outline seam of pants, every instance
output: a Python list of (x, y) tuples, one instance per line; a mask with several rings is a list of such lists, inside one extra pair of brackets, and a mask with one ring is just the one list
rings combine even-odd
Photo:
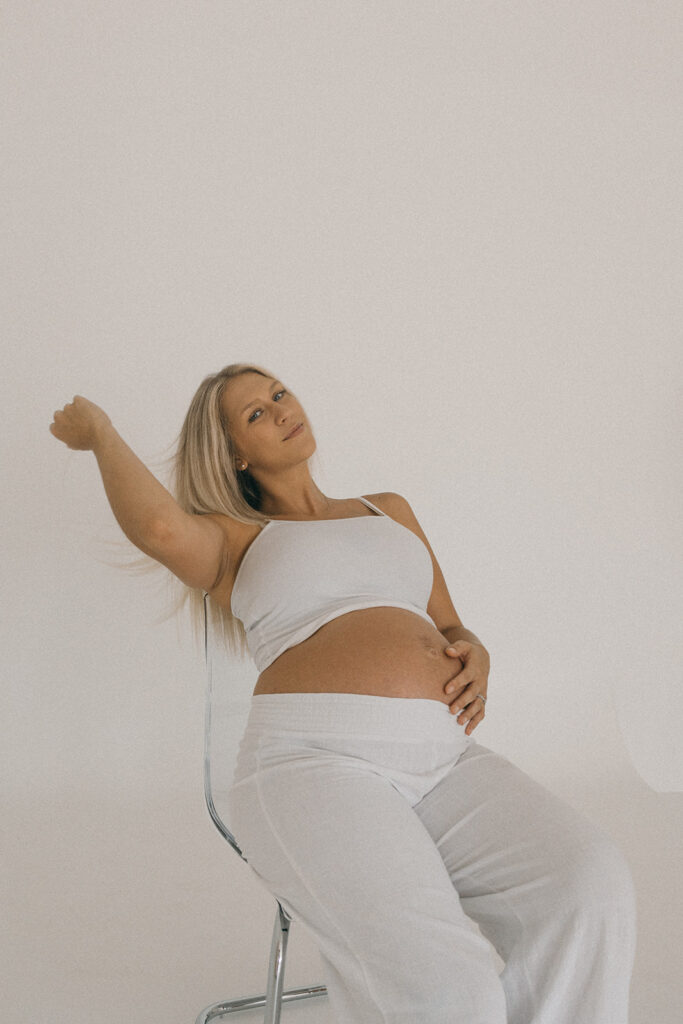
[(338, 934), (342, 935), (360, 970), (368, 995), (386, 1024), (386, 1018), (382, 1009), (371, 990), (363, 964), (342, 930), (330, 917), (327, 910), (305, 882), (299, 866), (287, 851), (278, 833), (275, 829), (266, 808), (261, 792), (261, 742), (260, 740), (256, 752), (257, 769), (256, 776), (256, 789), (263, 814), (271, 828), (272, 835), (284, 853), (302, 885), (320, 908), (326, 917), (331, 923)]

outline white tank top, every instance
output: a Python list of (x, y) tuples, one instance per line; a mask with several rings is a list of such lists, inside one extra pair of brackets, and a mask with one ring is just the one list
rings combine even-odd
[(434, 625), (426, 610), (433, 584), (433, 566), (429, 551), (418, 536), (360, 496), (361, 501), (377, 514), (330, 520), (269, 520), (246, 550), (239, 567), (231, 595), (231, 611), (244, 625), (249, 651), (260, 673), (286, 650), (307, 638), (327, 622), (349, 611), (373, 607), (388, 606), (408, 609)]

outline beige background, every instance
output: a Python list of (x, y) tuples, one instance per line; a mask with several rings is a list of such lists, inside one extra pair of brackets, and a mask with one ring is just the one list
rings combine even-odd
[[(2, 523), (4, 580), (2, 721), (4, 1014), (42, 1024), (189, 1024), (211, 1000), (263, 990), (275, 903), (212, 827), (202, 795), (204, 663), (186, 620), (156, 624), (167, 603), (157, 580), (136, 578), (106, 564), (120, 538), (92, 453), (70, 452), (47, 431), (53, 412), (80, 393), (104, 407), (128, 443), (166, 483), (161, 465), (202, 376), (236, 360), (261, 362), (296, 392), (312, 420), (319, 446), (317, 482), (332, 497), (395, 490), (408, 497), (439, 559), (460, 617), (487, 643), (492, 661), (486, 719), (474, 734), (608, 828), (626, 852), (639, 892), (639, 941), (632, 990), (632, 1024), (674, 1024), (683, 1017), (680, 847), (683, 797), (681, 650), (681, 224), (681, 6), (677, 1), (540, 3), (388, 2), (17, 2), (3, 4), (2, 69), (5, 228)], [(316, 948), (293, 925), (287, 987), (321, 981)], [(287, 1007), (284, 1020), (324, 1022), (326, 1006)]]

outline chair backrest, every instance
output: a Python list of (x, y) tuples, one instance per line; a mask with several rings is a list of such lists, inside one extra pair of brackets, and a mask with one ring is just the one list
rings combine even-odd
[(230, 652), (210, 620), (207, 607), (208, 593), (204, 591), (204, 605), (206, 680), (204, 750), (204, 788), (206, 803), (211, 817), (219, 831), (243, 860), (248, 862), (231, 830), (228, 815), (227, 794), (232, 784), (240, 741), (245, 729), (258, 672), (251, 659), (242, 659)]

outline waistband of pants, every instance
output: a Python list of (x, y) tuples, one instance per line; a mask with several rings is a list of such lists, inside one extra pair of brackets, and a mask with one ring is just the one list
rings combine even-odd
[(357, 735), (389, 736), (394, 739), (429, 738), (433, 740), (443, 739), (451, 742), (456, 731), (464, 732), (464, 728), (450, 712), (447, 703), (438, 700), (421, 698), (406, 698), (344, 692), (304, 692), (273, 693), (252, 695), (248, 727), (278, 732), (319, 732), (350, 733)]

